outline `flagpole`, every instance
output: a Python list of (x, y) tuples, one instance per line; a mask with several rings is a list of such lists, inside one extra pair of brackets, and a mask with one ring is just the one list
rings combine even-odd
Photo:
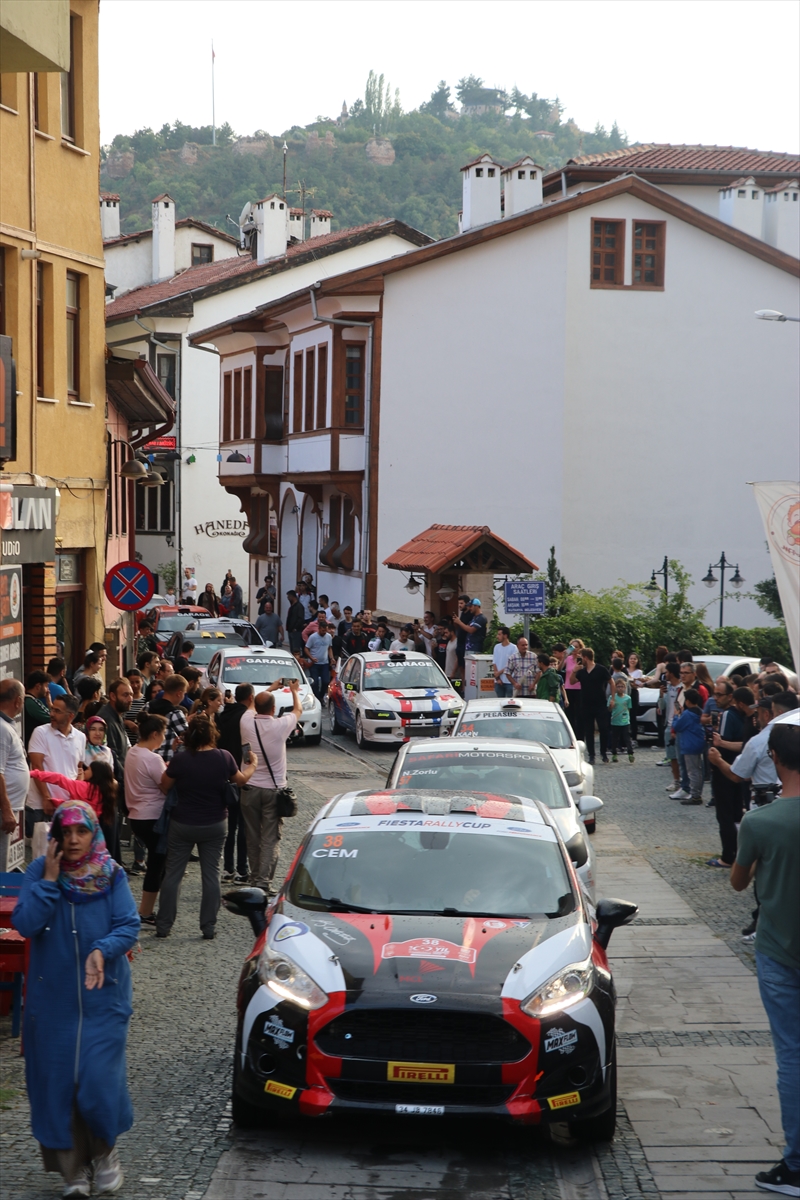
[(215, 54), (212, 39), (212, 125), (212, 145), (216, 146), (215, 102)]

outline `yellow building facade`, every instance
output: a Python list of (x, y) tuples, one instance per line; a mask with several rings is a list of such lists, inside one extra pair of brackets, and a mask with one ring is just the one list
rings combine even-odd
[[(55, 550), (52, 561), (24, 563), (25, 670), (41, 669), (61, 645), (72, 666), (77, 666), (90, 642), (104, 640), (103, 592), (107, 472), (103, 250), (98, 205), (100, 155), (98, 68), (98, 0), (50, 0), (43, 4), (14, 5), (17, 21), (12, 31), (0, 28), (9, 48), (0, 77), (0, 333), (10, 338), (16, 367), (17, 411), (16, 459), (5, 464), (2, 479), (13, 484), (15, 496), (51, 496), (55, 528)], [(60, 32), (43, 50), (37, 28), (25, 29), (25, 13), (37, 24), (45, 8)], [(14, 561), (14, 531), (4, 528), (5, 561)], [(61, 72), (65, 36), (69, 50), (69, 70)], [(25, 60), (26, 39), (30, 46), (30, 60)]]

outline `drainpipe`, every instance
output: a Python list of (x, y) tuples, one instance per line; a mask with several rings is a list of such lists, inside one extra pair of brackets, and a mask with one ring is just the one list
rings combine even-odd
[(367, 361), (365, 365), (365, 402), (364, 424), (365, 446), (364, 486), (365, 490), (361, 527), (361, 557), (362, 575), (361, 608), (366, 607), (366, 591), (369, 560), (369, 529), (370, 523), (369, 500), (371, 444), (371, 418), (373, 339), (373, 321), (329, 318), (318, 314), (315, 291), (321, 285), (317, 281), (309, 291), (313, 316), (316, 321), (332, 326), (349, 327), (363, 327), (367, 329)]

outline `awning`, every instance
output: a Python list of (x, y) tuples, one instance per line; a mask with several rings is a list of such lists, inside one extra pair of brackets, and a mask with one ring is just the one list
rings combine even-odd
[(136, 431), (143, 431), (139, 438), (131, 436), (131, 444), (136, 446), (154, 437), (162, 436), (173, 427), (175, 420), (175, 403), (145, 359), (129, 360), (109, 357), (106, 362), (106, 387), (108, 395), (114, 405), (127, 420), (132, 434)]
[(391, 569), (436, 574), (455, 569), (477, 573), (527, 573), (538, 570), (538, 566), (485, 526), (434, 524), (399, 548), (382, 563)]

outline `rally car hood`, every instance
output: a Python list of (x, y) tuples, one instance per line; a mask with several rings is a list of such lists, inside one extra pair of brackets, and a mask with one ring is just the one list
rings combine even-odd
[(401, 711), (405, 703), (410, 701), (419, 709), (435, 709), (442, 705), (446, 707), (462, 703), (457, 694), (448, 688), (422, 688), (379, 690), (366, 690), (361, 694), (365, 703), (369, 708), (378, 709), (384, 708), (393, 711)]
[[(580, 910), (561, 918), (536, 917), (529, 919), (327, 913), (318, 913), (283, 902), (276, 907), (268, 937), (275, 950), (283, 949), (298, 961), (316, 949), (311, 942), (323, 942), (329, 962), (335, 962), (341, 970), (348, 1006), (363, 1004), (371, 1008), (407, 1002), (474, 1007), (476, 999), (483, 996), (488, 1004), (497, 1004), (508, 980), (521, 974), (520, 985), (525, 988), (543, 980), (561, 965), (561, 958), (574, 956), (573, 941), (580, 940), (582, 956), (588, 931)], [(289, 922), (308, 931), (305, 935), (280, 938), (281, 928)]]

